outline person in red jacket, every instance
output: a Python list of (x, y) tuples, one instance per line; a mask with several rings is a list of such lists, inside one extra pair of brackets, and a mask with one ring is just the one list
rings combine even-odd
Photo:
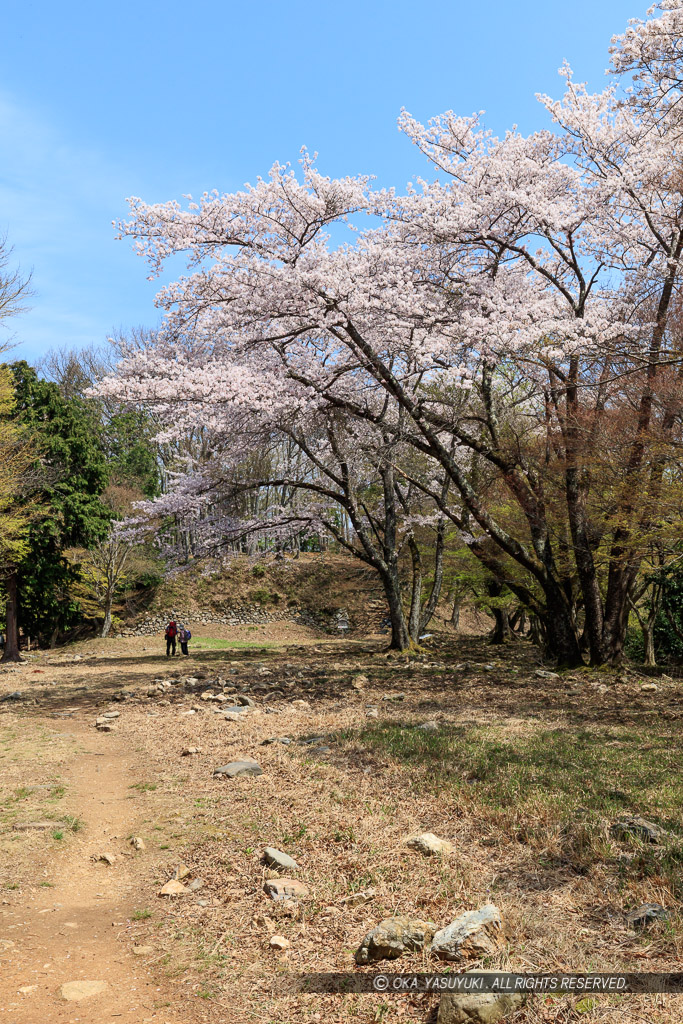
[(171, 620), (166, 628), (165, 634), (166, 640), (166, 656), (175, 656), (176, 652), (176, 646), (177, 626), (175, 621)]

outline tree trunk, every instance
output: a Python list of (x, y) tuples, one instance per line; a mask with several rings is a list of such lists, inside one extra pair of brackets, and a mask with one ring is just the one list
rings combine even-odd
[(654, 624), (648, 621), (642, 628), (644, 642), (645, 656), (644, 664), (648, 667), (656, 667), (656, 658), (654, 642)]
[(397, 573), (387, 572), (380, 573), (389, 609), (392, 634), (390, 649), (403, 651), (411, 647), (411, 639), (402, 603), (399, 582)]
[(450, 621), (451, 624), (457, 632), (459, 628), (461, 605), (459, 597), (457, 595), (454, 601)]
[(421, 555), (416, 541), (411, 537), (409, 541), (409, 548), (411, 556), (412, 572), (411, 604), (409, 613), (408, 628), (410, 637), (415, 643), (419, 642), (421, 611), (422, 585), (423, 577)]
[(59, 638), (60, 629), (59, 625), (56, 625), (53, 630), (50, 639), (49, 645), (51, 650), (55, 649)]
[(1, 662), (23, 662), (19, 651), (18, 630), (17, 573), (13, 571), (7, 579), (6, 585), (7, 591), (6, 618), (6, 641), (5, 648)]
[(112, 596), (108, 594), (105, 604), (105, 609), (104, 620), (100, 636), (103, 638), (107, 637), (110, 631), (112, 622)]

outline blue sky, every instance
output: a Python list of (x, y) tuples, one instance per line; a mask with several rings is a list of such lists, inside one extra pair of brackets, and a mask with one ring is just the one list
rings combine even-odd
[(401, 106), (422, 120), (450, 108), (465, 114), (485, 108), (488, 123), (497, 133), (515, 123), (527, 132), (548, 122), (533, 93), (561, 94), (557, 67), (568, 58), (578, 78), (602, 89), (610, 36), (624, 29), (627, 18), (645, 15), (647, 0), (502, 0), (409, 2), (405, 0), (353, 0), (315, 5), (297, 0), (243, 4), (202, 0), (192, 3), (117, 0), (106, 4), (23, 0), (4, 9), (0, 45), (0, 228), (14, 247), (14, 260), (33, 274), (32, 308), (0, 332), (0, 343), (12, 336), (18, 346), (12, 356), (34, 360), (51, 347), (99, 344), (114, 330), (157, 323), (154, 295), (158, 286), (146, 280), (146, 266), (125, 241), (115, 241), (111, 221), (125, 215), (129, 194), (158, 202), (207, 189), (232, 190), (266, 172), (275, 160), (296, 162), (302, 144), (319, 153), (320, 169), (331, 175), (373, 173), (382, 185), (399, 185), (428, 169), (419, 154), (395, 128)]

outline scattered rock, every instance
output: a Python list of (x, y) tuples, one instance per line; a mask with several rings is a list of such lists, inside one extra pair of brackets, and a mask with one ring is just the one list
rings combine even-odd
[(383, 695), (382, 700), (386, 702), (399, 702), (404, 700), (406, 696), (405, 693), (400, 692), (398, 693)]
[(634, 816), (615, 822), (610, 828), (610, 832), (613, 837), (618, 839), (637, 838), (645, 842), (655, 844), (661, 841), (664, 837), (666, 833), (657, 825), (638, 816)]
[(452, 853), (454, 849), (453, 845), (448, 841), (440, 838), (429, 832), (411, 837), (406, 841), (406, 845), (410, 848), (426, 856), (443, 855), (447, 855)]
[(96, 862), (103, 862), (112, 867), (116, 861), (115, 855), (109, 852), (104, 852), (102, 853), (93, 855), (92, 860)]
[(181, 756), (189, 756), (199, 754), (203, 751), (201, 747), (186, 747), (181, 751)]
[(270, 745), (276, 743), (281, 744), (287, 746), (293, 742), (291, 738), (286, 736), (281, 737), (276, 737), (270, 738), (263, 740), (261, 745)]
[(361, 690), (370, 683), (366, 675), (358, 674), (352, 678), (351, 685), (355, 690)]
[(22, 995), (28, 995), (32, 994), (38, 990), (38, 985), (29, 985), (27, 986), (23, 986), (18, 989), (18, 993)]
[(278, 935), (272, 935), (269, 941), (270, 947), (280, 951), (283, 951), (290, 948), (291, 943), (285, 937)]
[(155, 947), (148, 945), (142, 945), (138, 946), (133, 946), (132, 951), (133, 955), (138, 956), (146, 956), (150, 955), (155, 952)]
[(630, 926), (635, 929), (642, 928), (657, 921), (667, 921), (670, 917), (669, 911), (661, 905), (649, 903), (651, 904), (645, 904), (629, 912), (626, 916), (627, 921)]
[(34, 821), (32, 822), (18, 823), (13, 826), (13, 831), (45, 831), (55, 828), (57, 823), (54, 821)]
[(659, 688), (655, 683), (649, 682), (651, 683), (645, 683), (640, 686), (641, 692), (658, 692)]
[(61, 986), (60, 993), (63, 999), (69, 1001), (80, 1001), (104, 993), (109, 987), (106, 981), (84, 981), (79, 980), (65, 983)]
[(102, 717), (106, 720), (109, 719), (114, 719), (120, 717), (120, 712), (117, 710), (111, 710), (113, 711), (104, 712)]
[(493, 955), (501, 950), (504, 945), (503, 921), (499, 909), (492, 904), (488, 904), (476, 911), (468, 911), (435, 934), (430, 949), (440, 960), (457, 961)]
[(117, 731), (116, 725), (112, 722), (105, 720), (101, 722), (98, 722), (96, 726), (98, 731), (108, 733), (112, 732)]
[(379, 713), (377, 707), (368, 707), (366, 710), (366, 717), (371, 718), (379, 718)]
[(199, 891), (205, 885), (205, 881), (201, 878), (195, 878), (189, 883), (188, 888), (193, 892)]
[(441, 997), (436, 1024), (493, 1024), (522, 1007), (525, 998), (522, 993), (490, 992), (448, 992)]
[(187, 895), (190, 890), (179, 881), (175, 879), (171, 879), (161, 889), (158, 894), (159, 897), (172, 896), (180, 896)]
[(299, 866), (295, 860), (287, 854), (275, 848), (270, 847), (266, 847), (263, 852), (263, 858), (267, 864), (278, 869), (289, 870), (296, 870)]
[(309, 893), (309, 889), (304, 883), (297, 879), (283, 877), (275, 879), (268, 879), (264, 884), (264, 890), (269, 897), (276, 901), (287, 899), (296, 899), (306, 897)]
[(225, 721), (235, 722), (239, 722), (243, 720), (242, 716), (237, 712), (233, 711), (229, 711), (225, 713), (224, 712), (223, 717)]
[(227, 764), (214, 770), (214, 776), (223, 776), (233, 778), (244, 776), (257, 776), (263, 774), (262, 768), (256, 761), (248, 760), (239, 760)]
[(354, 907), (363, 905), (372, 901), (376, 895), (376, 890), (373, 888), (362, 891), (353, 893), (341, 899), (340, 903), (347, 907)]
[(237, 694), (235, 698), (240, 705), (247, 707), (256, 707), (256, 701), (252, 698), (244, 694)]
[(172, 879), (180, 881), (187, 877), (192, 873), (189, 867), (183, 863), (182, 863), (176, 867), (171, 876), (171, 880)]
[(133, 837), (130, 842), (134, 849), (140, 851), (144, 851), (146, 848), (144, 841), (141, 837)]
[(0, 697), (0, 703), (4, 702), (15, 701), (19, 701), (23, 699), (21, 691), (15, 691)]
[(361, 964), (387, 959), (396, 959), (404, 953), (422, 950), (432, 938), (437, 927), (434, 923), (410, 917), (393, 917), (384, 920), (365, 935), (355, 955), (356, 963)]
[(296, 707), (307, 710), (311, 710), (311, 706), (308, 701), (301, 699), (296, 699), (291, 702), (291, 707)]
[(416, 727), (416, 729), (426, 732), (433, 733), (438, 731), (440, 727), (438, 722), (431, 720), (421, 724)]

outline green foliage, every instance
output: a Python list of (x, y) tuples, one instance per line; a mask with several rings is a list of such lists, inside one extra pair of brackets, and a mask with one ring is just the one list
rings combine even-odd
[(19, 623), (28, 635), (46, 638), (75, 624), (80, 616), (79, 606), (69, 592), (79, 572), (63, 555), (65, 548), (75, 545), (90, 545), (107, 534), (112, 514), (100, 499), (108, 479), (97, 406), (79, 398), (65, 398), (56, 384), (41, 379), (26, 362), (11, 364), (15, 396), (15, 415), (19, 424), (31, 433), (40, 455), (34, 464), (31, 497), (41, 505), (42, 514), (31, 523), (28, 532), (26, 553), (18, 565)]
[(655, 649), (658, 659), (679, 661), (683, 659), (683, 572), (679, 565), (665, 574), (662, 598), (662, 607), (658, 615), (654, 629), (654, 637)]
[(113, 483), (122, 484), (139, 489), (147, 498), (153, 498), (161, 493), (159, 467), (152, 438), (154, 431), (153, 425), (148, 415), (141, 411), (118, 412), (110, 417), (107, 423), (104, 437), (110, 476)]

